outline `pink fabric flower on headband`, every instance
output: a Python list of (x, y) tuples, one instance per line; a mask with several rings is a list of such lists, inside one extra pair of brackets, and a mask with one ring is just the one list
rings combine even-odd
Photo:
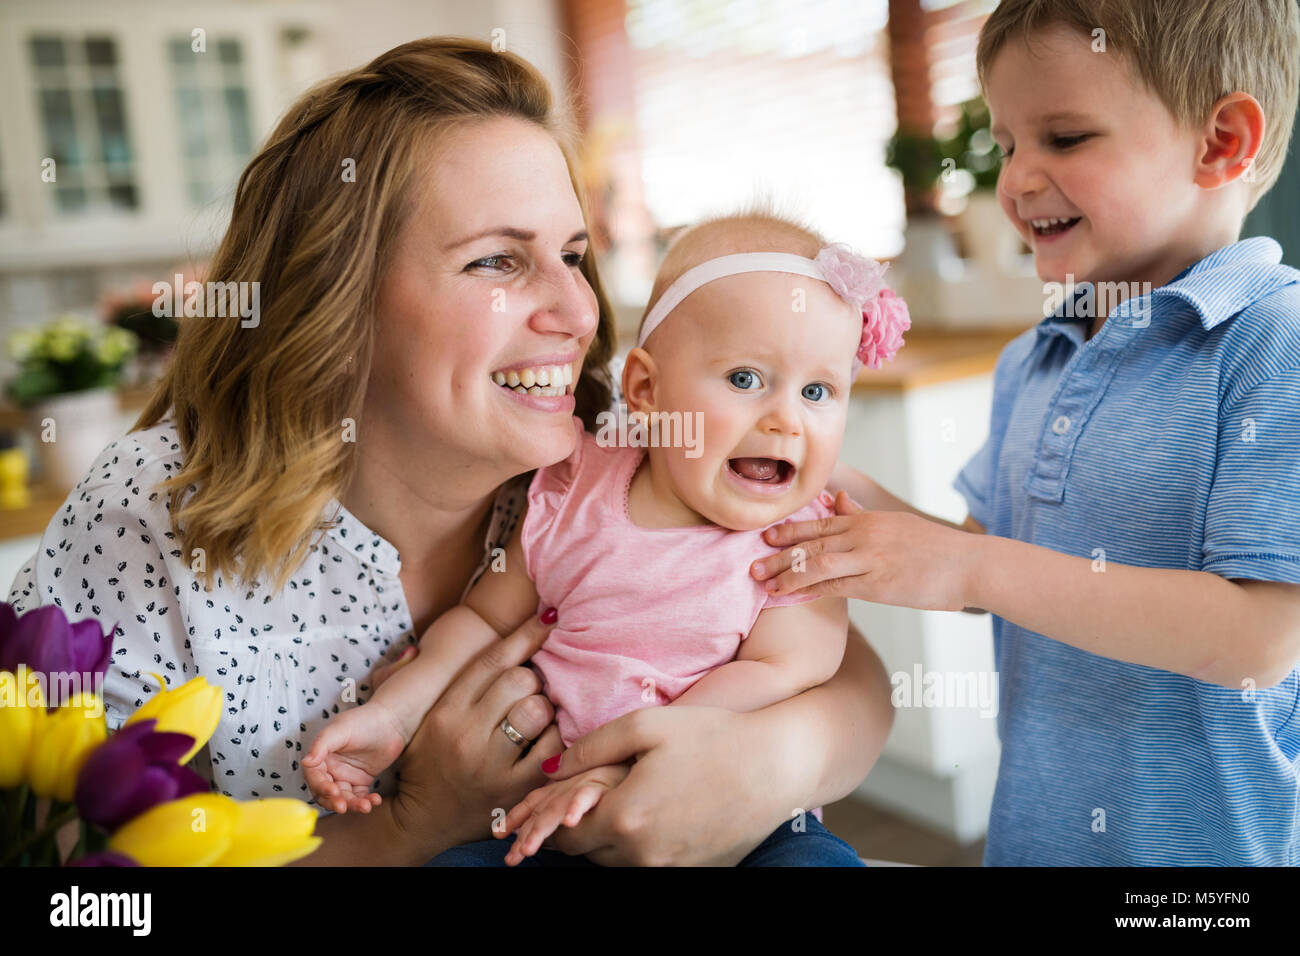
[(858, 254), (845, 244), (837, 243), (823, 248), (814, 259), (828, 284), (844, 299), (862, 311), (863, 331), (854, 366), (855, 375), (862, 365), (876, 370), (886, 361), (892, 359), (903, 343), (903, 333), (910, 328), (910, 316), (905, 302), (884, 285), (883, 276), (888, 266)]
[(885, 360), (891, 360), (904, 343), (903, 333), (910, 328), (910, 316), (907, 304), (890, 289), (884, 287), (877, 297), (868, 303), (863, 309), (864, 326), (862, 338), (856, 358), (868, 368), (879, 369)]

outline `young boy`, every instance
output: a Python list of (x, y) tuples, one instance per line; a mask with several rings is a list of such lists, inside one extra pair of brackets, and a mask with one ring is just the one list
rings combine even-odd
[[(984, 608), (991, 612), (1002, 695), (998, 724), (1003, 749), (987, 841), (985, 864), (1223, 865), (1300, 863), (1300, 288), (1300, 272), (1280, 265), (1281, 247), (1268, 237), (1237, 241), (1244, 216), (1275, 181), (1284, 159), (1297, 103), (1300, 21), (1295, 0), (1004, 0), (982, 28), (977, 61), (1004, 160), (998, 187), (1003, 209), (1033, 249), (1039, 278), (1066, 286), (1055, 313), (1010, 343), (997, 362), (990, 437), (955, 481), (971, 512), (962, 530), (922, 515), (874, 484), (846, 474), (840, 483), (867, 511), (838, 496), (839, 517), (771, 529), (766, 540), (787, 549), (753, 568), (777, 591), (848, 595), (881, 603), (932, 609)], [(807, 570), (790, 569), (800, 541)]]

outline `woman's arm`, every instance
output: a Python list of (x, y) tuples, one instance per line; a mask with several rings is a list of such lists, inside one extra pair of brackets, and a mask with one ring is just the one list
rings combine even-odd
[(407, 838), (395, 824), (391, 806), (385, 802), (368, 813), (339, 815), (331, 814), (319, 817), (313, 834), (324, 839), (315, 852), (287, 865), (296, 866), (419, 866), (455, 844), (448, 842), (436, 842), (437, 829), (432, 840), (420, 844)]
[(583, 854), (601, 865), (735, 865), (792, 814), (843, 798), (862, 781), (881, 753), (893, 721), (889, 682), (882, 663), (861, 635), (852, 627), (842, 665), (830, 681), (788, 700), (750, 713), (686, 706), (646, 708), (621, 716), (572, 743), (551, 779), (562, 779), (598, 766), (637, 759), (626, 779), (602, 798), (576, 827), (559, 829), (549, 843), (567, 854)]
[(857, 628), (851, 624), (843, 661), (833, 679), (798, 696), (764, 709), (752, 715), (763, 721), (753, 741), (783, 736), (792, 767), (804, 763), (799, 772), (788, 775), (788, 785), (807, 794), (797, 805), (807, 809), (839, 800), (851, 793), (865, 778), (882, 752), (894, 719), (889, 678), (881, 660)]

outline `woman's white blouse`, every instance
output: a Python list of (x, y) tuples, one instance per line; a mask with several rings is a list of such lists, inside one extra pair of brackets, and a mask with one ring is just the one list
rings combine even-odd
[[(48, 525), (37, 552), (16, 576), (9, 599), (19, 612), (54, 602), (74, 621), (94, 617), (105, 627), (117, 624), (112, 660), (104, 685), (107, 723), (113, 730), (157, 690), (156, 673), (173, 689), (198, 674), (224, 689), (225, 702), (217, 731), (190, 764), (222, 793), (240, 799), (281, 796), (312, 800), (298, 761), (330, 716), (369, 697), (368, 675), (381, 660), (392, 660), (416, 639), (399, 576), (401, 560), (397, 550), (334, 500), (326, 513), (337, 520), (278, 595), (260, 583), (247, 590), (218, 577), (211, 591), (205, 592), (169, 523), (170, 498), (153, 487), (181, 469), (181, 449), (173, 422), (169, 419), (128, 435), (106, 448)], [(493, 547), (504, 547), (523, 501), (527, 476), (521, 476), (499, 490), (475, 581), (488, 565)], [(379, 792), (392, 793), (392, 769), (380, 777)]]

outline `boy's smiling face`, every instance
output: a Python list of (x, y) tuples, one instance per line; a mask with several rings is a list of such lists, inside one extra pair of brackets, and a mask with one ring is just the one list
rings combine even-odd
[[(1117, 52), (1092, 52), (1090, 39), (1061, 24), (1032, 33), (1029, 44), (1011, 39), (989, 65), (986, 88), (994, 136), (1004, 155), (997, 191), (1002, 208), (1033, 251), (1038, 275), (1044, 282), (1093, 281), (1164, 284), (1211, 249), (1236, 240), (1241, 212), (1232, 228), (1232, 210), (1217, 202), (1211, 211), (1195, 178), (1205, 142), (1201, 131), (1181, 127), (1157, 95), (1142, 84)], [(1032, 223), (1049, 219), (1068, 220), (1065, 228), (1040, 229)]]

